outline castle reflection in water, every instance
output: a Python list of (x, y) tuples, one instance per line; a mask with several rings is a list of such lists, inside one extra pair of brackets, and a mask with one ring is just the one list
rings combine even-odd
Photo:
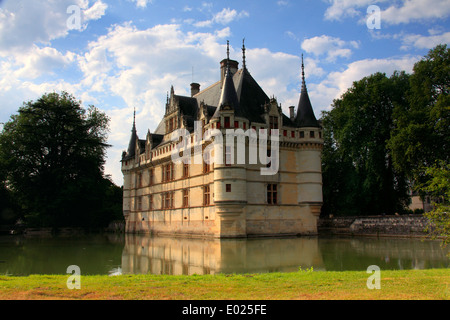
[(151, 237), (147, 235), (139, 235), (127, 234), (125, 238), (125, 245), (123, 250), (121, 267), (124, 274), (160, 274), (181, 275), (231, 273), (297, 272), (300, 266), (303, 270), (313, 267), (314, 270), (358, 270), (365, 271), (369, 265), (377, 265), (382, 269), (408, 269), (445, 268), (449, 266), (445, 250), (439, 250), (439, 243), (432, 241), (421, 241), (416, 239), (344, 238), (325, 238), (317, 237), (250, 239), (217, 240), (209, 239), (192, 239), (168, 237)]

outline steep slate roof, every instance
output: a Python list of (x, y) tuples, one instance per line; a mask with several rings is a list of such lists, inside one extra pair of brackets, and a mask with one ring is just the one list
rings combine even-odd
[(309, 97), (306, 86), (305, 81), (304, 71), (303, 56), (302, 57), (302, 85), (300, 98), (297, 110), (297, 114), (295, 118), (295, 124), (299, 127), (320, 127), (320, 126), (314, 114), (312, 106)]
[[(199, 107), (202, 102), (205, 106), (209, 118), (217, 116), (221, 105), (228, 104), (232, 106), (235, 111), (236, 116), (248, 119), (250, 122), (263, 123), (264, 105), (270, 102), (270, 99), (248, 71), (245, 64), (245, 47), (243, 47), (244, 57), (243, 68), (238, 70), (233, 74), (230, 70), (230, 61), (237, 65), (237, 62), (229, 59), (229, 52), (227, 52), (227, 68), (223, 82), (218, 81), (192, 97), (177, 95), (173, 95), (179, 106), (187, 125), (188, 129), (193, 129), (194, 125), (194, 121), (198, 118)], [(316, 118), (310, 101), (305, 82), (303, 56), (302, 54), (302, 85), (300, 97), (295, 118), (292, 120), (284, 114), (282, 114), (282, 125), (288, 127), (320, 127), (320, 123)], [(163, 118), (152, 136), (152, 145), (156, 146), (163, 142), (165, 130), (165, 122)], [(135, 122), (133, 119), (133, 128), (127, 154), (124, 159), (132, 158), (135, 154), (135, 150), (136, 140), (138, 139), (135, 126)]]
[(126, 160), (134, 157), (135, 155), (136, 142), (138, 139), (135, 122), (135, 112), (134, 110), (133, 123), (133, 124), (131, 132), (132, 132), (129, 143), (126, 155), (123, 159), (124, 160)]
[[(246, 118), (252, 122), (265, 123), (261, 116), (263, 113), (263, 105), (271, 100), (270, 99), (250, 74), (246, 68), (245, 69), (241, 69), (235, 72), (232, 78), (238, 101), (239, 107), (239, 111), (235, 113), (237, 116)], [(217, 108), (219, 106), (222, 92), (221, 81), (217, 82), (194, 96), (197, 99), (198, 103), (203, 102), (209, 106)]]

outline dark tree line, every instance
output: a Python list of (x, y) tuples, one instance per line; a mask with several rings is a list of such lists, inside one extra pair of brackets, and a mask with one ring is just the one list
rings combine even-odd
[(322, 215), (359, 215), (404, 213), (407, 209), (411, 192), (425, 193), (423, 186), (431, 179), (426, 173), (428, 168), (438, 165), (438, 160), (448, 164), (450, 155), (450, 101), (449, 97), (450, 71), (450, 49), (445, 45), (439, 45), (414, 66), (413, 73), (397, 72), (389, 77), (382, 73), (376, 73), (357, 81), (338, 99), (333, 102), (331, 111), (323, 113), (322, 121), (324, 129), (323, 178), (324, 205), (322, 211)]
[(66, 92), (45, 94), (37, 100), (25, 103), (11, 119), (5, 124), (0, 136), (0, 189), (1, 197), (0, 209), (2, 222), (7, 223), (22, 218), (28, 226), (41, 227), (78, 227), (91, 228), (104, 227), (112, 220), (121, 218), (122, 191), (106, 177), (103, 169), (107, 145), (107, 138), (109, 118), (92, 105), (87, 109), (82, 108), (81, 103)]

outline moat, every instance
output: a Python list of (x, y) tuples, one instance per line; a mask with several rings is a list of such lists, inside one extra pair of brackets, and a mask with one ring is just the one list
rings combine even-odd
[(165, 237), (154, 237), (143, 235), (104, 234), (72, 237), (44, 237), (0, 236), (0, 275), (65, 274), (69, 265), (79, 265), (82, 274), (162, 274), (181, 275), (231, 273), (296, 272), (300, 268), (327, 271), (345, 271), (350, 270), (365, 271), (369, 265), (377, 265), (383, 270), (445, 268), (450, 268), (450, 259), (446, 256), (449, 250), (441, 248), (440, 241), (427, 240), (416, 238), (386, 238), (327, 236), (288, 238), (252, 238), (236, 240), (212, 240)]

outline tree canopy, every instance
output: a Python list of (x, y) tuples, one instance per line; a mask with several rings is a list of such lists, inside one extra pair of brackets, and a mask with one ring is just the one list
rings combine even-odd
[(117, 210), (104, 213), (106, 201), (118, 202), (111, 197), (108, 201), (107, 195), (113, 193), (114, 184), (104, 177), (104, 168), (109, 118), (94, 106), (84, 109), (79, 101), (66, 92), (45, 94), (36, 101), (28, 102), (18, 109), (18, 114), (11, 116), (10, 121), (6, 123), (0, 136), (0, 163), (4, 184), (20, 205), (28, 225), (54, 227), (67, 226), (88, 227), (101, 225), (107, 223), (108, 215), (117, 215)]
[(322, 121), (324, 129), (323, 176), (324, 205), (322, 210), (323, 214), (353, 215), (376, 214), (401, 212), (406, 209), (412, 191), (426, 192), (422, 186), (427, 184), (431, 178), (426, 172), (439, 161), (448, 165), (450, 154), (450, 100), (449, 95), (450, 73), (450, 49), (445, 45), (440, 45), (433, 49), (421, 60), (415, 64), (412, 75), (396, 71), (389, 79), (385, 74), (377, 73), (355, 82), (341, 97), (333, 102), (331, 111), (323, 113)]
[(408, 175), (409, 179), (415, 183), (421, 184), (426, 182), (425, 171), (439, 160), (449, 163), (450, 159), (450, 99), (449, 95), (450, 85), (450, 49), (445, 45), (440, 45), (435, 48), (423, 59), (415, 64), (410, 80), (410, 87), (405, 97), (409, 103), (396, 105), (394, 110), (395, 124), (388, 146), (392, 151), (394, 165)]
[(386, 142), (390, 137), (390, 132), (393, 126), (392, 114), (395, 105), (404, 103), (403, 93), (408, 87), (409, 76), (403, 72), (393, 74), (389, 79), (385, 74), (377, 73), (355, 82), (341, 98), (334, 101), (331, 111), (323, 113), (324, 141), (323, 164), (324, 202), (324, 212), (328, 213), (352, 215), (387, 213), (391, 214), (400, 210), (407, 200), (407, 187), (404, 175), (395, 169)]

